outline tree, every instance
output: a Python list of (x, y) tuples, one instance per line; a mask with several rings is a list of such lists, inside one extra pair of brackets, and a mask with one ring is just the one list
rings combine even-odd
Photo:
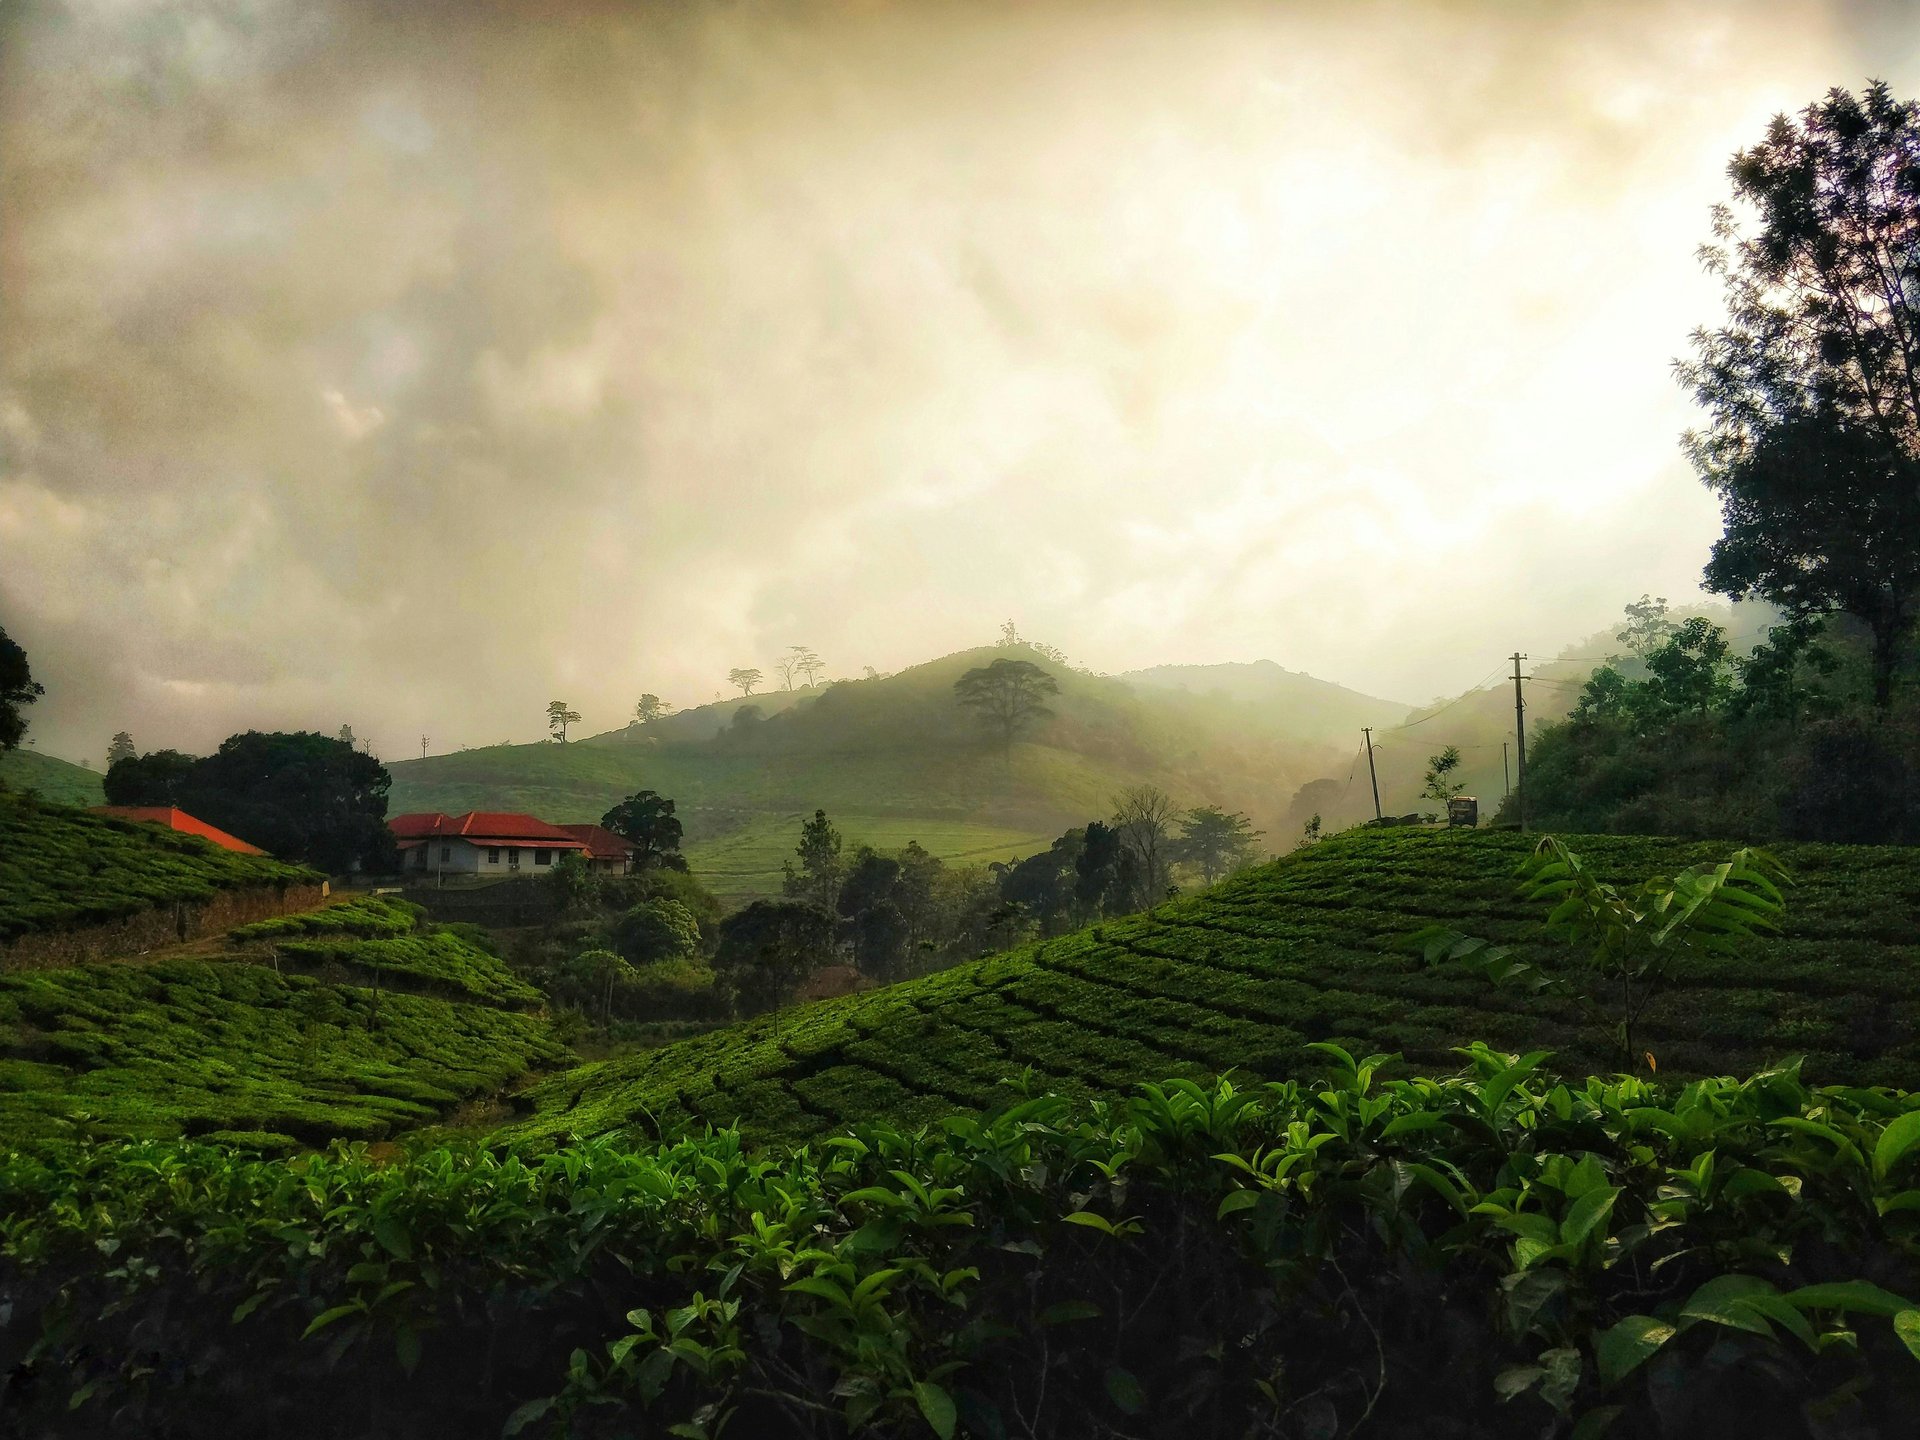
[(108, 771), (104, 785), (110, 804), (175, 805), (286, 860), (308, 863), (338, 874), (357, 868), (386, 874), (397, 868), (395, 842), (385, 823), (390, 775), (374, 758), (336, 739), (313, 732), (249, 732), (228, 738), (214, 755), (197, 759), (166, 750), (118, 763)]
[(793, 679), (796, 674), (806, 674), (809, 678), (822, 667), (822, 662), (811, 648), (801, 645), (790, 646), (787, 655), (775, 664), (781, 675), (784, 689), (793, 689)]
[(579, 722), (582, 718), (579, 712), (569, 709), (564, 701), (554, 700), (547, 706), (548, 722), (551, 735), (558, 743), (567, 744), (567, 727), (571, 724)]
[(1886, 711), (1901, 654), (1920, 608), (1920, 275), (1920, 109), (1876, 82), (1859, 97), (1837, 88), (1794, 120), (1777, 116), (1760, 145), (1737, 154), (1729, 168), (1735, 196), (1753, 212), (1745, 227), (1728, 206), (1715, 209), (1714, 238), (1702, 257), (1725, 287), (1727, 323), (1693, 334), (1694, 359), (1677, 365), (1678, 377), (1710, 415), (1707, 429), (1687, 434), (1684, 446), (1701, 478), (1721, 499), (1726, 528), (1705, 569), (1708, 588), (1733, 597), (1764, 596), (1795, 617), (1845, 611), (1871, 631), (1874, 704)]
[(631, 964), (641, 967), (689, 958), (699, 949), (700, 932), (697, 920), (687, 907), (674, 900), (661, 898), (635, 905), (624, 913), (614, 925), (612, 934), (616, 949)]
[(809, 687), (817, 683), (818, 675), (824, 667), (824, 663), (812, 650), (807, 650), (798, 660), (796, 668), (805, 674)]
[(588, 909), (594, 896), (594, 881), (586, 860), (578, 852), (567, 852), (558, 856), (542, 881), (556, 898), (558, 911), (563, 915), (577, 915)]
[(1448, 745), (1439, 754), (1431, 756), (1420, 794), (1421, 798), (1432, 799), (1444, 810), (1452, 798), (1464, 792), (1466, 783), (1452, 779), (1462, 763), (1461, 752), (1457, 746)]
[(1615, 633), (1616, 640), (1627, 646), (1632, 654), (1643, 661), (1674, 630), (1666, 597), (1652, 597), (1644, 593), (1641, 598), (1625, 607), (1626, 621)]
[(675, 817), (675, 802), (650, 790), (643, 790), (619, 802), (601, 817), (600, 824), (634, 845), (633, 868), (640, 871), (656, 868), (686, 869), (686, 862), (679, 852), (683, 834), (683, 824)]
[(1261, 833), (1253, 828), (1247, 816), (1237, 812), (1229, 813), (1216, 806), (1189, 809), (1182, 823), (1182, 832), (1172, 843), (1172, 858), (1200, 870), (1205, 885), (1211, 886), (1217, 879), (1251, 864), (1258, 852), (1255, 843)]
[(790, 860), (784, 867), (783, 894), (807, 901), (831, 914), (836, 911), (844, 871), (841, 859), (842, 837), (831, 824), (823, 810), (816, 810), (814, 816), (803, 825), (797, 853), (800, 862), (798, 870)]
[(1045, 851), (999, 868), (999, 891), (1004, 900), (1018, 905), (1037, 922), (1043, 935), (1054, 935), (1065, 929), (1079, 916), (1083, 908), (1080, 896), (1078, 863), (1086, 848), (1086, 830), (1076, 829), (1065, 832)]
[(713, 967), (735, 996), (742, 1011), (751, 1015), (785, 1001), (816, 967), (832, 961), (836, 919), (829, 910), (801, 899), (758, 900), (722, 922)]
[(350, 747), (355, 747), (357, 743), (354, 733), (350, 725), (343, 724), (337, 734), (337, 739)]
[(763, 680), (762, 672), (755, 668), (736, 667), (730, 670), (727, 677), (729, 684), (739, 688), (743, 696), (750, 696), (754, 690)]
[(646, 693), (639, 698), (634, 710), (634, 717), (637, 724), (646, 725), (661, 718), (673, 709), (654, 694)]
[(44, 688), (32, 679), (26, 653), (0, 628), (0, 752), (17, 748), (26, 731), (27, 723), (21, 711), (23, 707), (34, 702), (44, 694)]
[(116, 732), (110, 741), (107, 753), (107, 767), (110, 771), (116, 763), (136, 758), (138, 753), (129, 731)]
[(1139, 860), (1118, 829), (1094, 820), (1084, 828), (1082, 846), (1074, 861), (1075, 874), (1074, 897), (1082, 919), (1129, 913), (1141, 908), (1144, 899)]
[(1465, 961), (1496, 983), (1514, 985), (1532, 992), (1580, 989), (1584, 969), (1588, 1005), (1611, 1011), (1625, 1069), (1637, 1070), (1643, 1057), (1636, 1044), (1635, 1027), (1665, 984), (1673, 964), (1684, 956), (1728, 952), (1756, 931), (1776, 929), (1786, 907), (1779, 886), (1788, 879), (1783, 865), (1766, 851), (1742, 848), (1723, 862), (1697, 864), (1672, 877), (1653, 877), (1627, 890), (1600, 881), (1557, 836), (1545, 836), (1524, 866), (1522, 896), (1552, 906), (1546, 921), (1546, 934), (1574, 946), (1579, 966), (1575, 972), (1541, 970), (1517, 958), (1514, 951), (1436, 924), (1407, 937), (1408, 944), (1423, 951), (1426, 962)]
[(1040, 667), (1024, 660), (998, 659), (987, 666), (969, 670), (955, 682), (954, 691), (959, 704), (972, 711), (980, 724), (998, 735), (1009, 761), (1012, 744), (1022, 729), (1054, 714), (1043, 701), (1058, 694), (1058, 685), (1053, 676)]
[(573, 977), (593, 986), (601, 997), (601, 1023), (603, 1029), (610, 1029), (612, 999), (616, 983), (634, 978), (634, 970), (627, 960), (612, 950), (601, 948), (587, 951), (575, 957), (567, 967)]
[(103, 781), (106, 803), (121, 806), (171, 806), (178, 803), (187, 780), (197, 762), (195, 757), (173, 750), (162, 750), (143, 755), (123, 756), (110, 764)]
[(1127, 847), (1138, 859), (1147, 904), (1154, 904), (1165, 898), (1170, 844), (1170, 826), (1177, 809), (1170, 796), (1151, 784), (1131, 787), (1114, 797), (1114, 825)]
[(997, 643), (1002, 648), (1010, 648), (1022, 644), (1014, 620), (1010, 618), (1000, 626), (1000, 637)]

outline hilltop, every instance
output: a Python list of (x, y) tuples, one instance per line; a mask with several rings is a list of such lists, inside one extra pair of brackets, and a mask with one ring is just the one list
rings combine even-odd
[[(689, 859), (729, 899), (767, 892), (802, 816), (824, 807), (851, 843), (903, 844), (913, 838), (944, 859), (1009, 858), (1038, 849), (1063, 830), (1109, 813), (1114, 792), (1143, 782), (1158, 785), (1183, 805), (1214, 804), (1248, 812), (1263, 829), (1278, 824), (1298, 786), (1335, 761), (1328, 738), (1357, 713), (1396, 720), (1407, 708), (1272, 666), (1170, 667), (1133, 676), (1102, 677), (1049, 662), (1025, 647), (966, 650), (892, 675), (727, 700), (571, 743), (494, 747), (393, 763), (392, 810), (523, 809), (557, 821), (593, 820), (626, 794), (647, 787), (674, 798), (686, 824)], [(1060, 684), (1052, 716), (1004, 755), (954, 702), (952, 685), (965, 671), (1009, 656), (1040, 663)]]
[(49, 802), (78, 806), (104, 804), (103, 781), (99, 773), (78, 765), (28, 749), (0, 751), (0, 788), (33, 792)]
[[(1253, 870), (1198, 896), (885, 989), (799, 1007), (639, 1055), (584, 1066), (542, 1084), (524, 1131), (537, 1135), (594, 1134), (643, 1123), (737, 1123), (754, 1135), (796, 1139), (871, 1118), (907, 1123), (1004, 1102), (1009, 1079), (1070, 1095), (1123, 1095), (1144, 1079), (1236, 1071), (1253, 1078), (1300, 1077), (1325, 1065), (1308, 1044), (1335, 1040), (1359, 1051), (1400, 1052), (1415, 1069), (1443, 1072), (1460, 1062), (1453, 1048), (1479, 1039), (1514, 1052), (1548, 1048), (1561, 1073), (1614, 1069), (1618, 1054), (1571, 997), (1498, 990), (1457, 967), (1430, 968), (1396, 941), (1431, 921), (1460, 925), (1551, 967), (1562, 952), (1540, 941), (1542, 909), (1516, 898), (1514, 869), (1532, 842), (1520, 834), (1392, 830), (1346, 834)], [(1784, 931), (1733, 956), (1688, 961), (1684, 980), (1656, 1006), (1642, 1032), (1664, 1076), (1732, 1073), (1804, 1054), (1810, 1079), (1910, 1086), (1920, 1077), (1920, 876), (1910, 850), (1790, 844), (1780, 851), (1797, 876)], [(1572, 837), (1571, 844), (1608, 880), (1637, 879), (1725, 855), (1725, 846), (1642, 838)]]

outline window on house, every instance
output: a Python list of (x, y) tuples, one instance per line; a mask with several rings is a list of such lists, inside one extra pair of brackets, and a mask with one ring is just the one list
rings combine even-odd
[(537, 866), (541, 866), (550, 865), (552, 858), (552, 852), (545, 850), (540, 850), (535, 852), (534, 860)]
[(500, 857), (500, 847), (489, 847), (488, 851), (487, 860), (489, 864), (498, 864)]
[(508, 848), (508, 862), (510, 867), (517, 868), (520, 864), (520, 852), (518, 848)]

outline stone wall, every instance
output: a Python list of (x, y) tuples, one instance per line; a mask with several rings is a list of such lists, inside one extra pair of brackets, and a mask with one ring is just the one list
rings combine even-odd
[(327, 898), (329, 886), (321, 883), (256, 886), (221, 891), (208, 901), (186, 901), (160, 906), (123, 920), (96, 925), (24, 935), (10, 945), (0, 944), (0, 971), (59, 967), (105, 960), (136, 959), (146, 952), (226, 931), (243, 924), (315, 908)]

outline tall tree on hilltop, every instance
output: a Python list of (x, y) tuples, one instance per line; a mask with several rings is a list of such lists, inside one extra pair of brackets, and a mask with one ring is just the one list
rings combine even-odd
[(32, 679), (25, 651), (0, 628), (0, 752), (16, 748), (24, 736), (28, 724), (21, 710), (44, 694), (44, 688)]
[(1890, 701), (1896, 668), (1920, 610), (1920, 108), (1875, 83), (1859, 97), (1838, 88), (1794, 119), (1776, 116), (1762, 144), (1738, 154), (1728, 168), (1736, 197), (1754, 212), (1745, 226), (1727, 206), (1715, 209), (1714, 240), (1701, 254), (1725, 288), (1728, 316), (1724, 327), (1694, 333), (1694, 359), (1677, 364), (1678, 376), (1710, 414), (1709, 428), (1687, 434), (1684, 445), (1701, 478), (1721, 498), (1726, 528), (1705, 570), (1708, 587), (1727, 596), (1764, 596), (1797, 617), (1841, 611), (1859, 618), (1873, 634), (1873, 701), (1883, 711)]
[(1671, 634), (1675, 627), (1670, 617), (1666, 597), (1653, 597), (1644, 593), (1638, 601), (1630, 602), (1625, 607), (1626, 620), (1615, 634), (1615, 639), (1626, 646), (1633, 655), (1643, 661)]
[(550, 733), (553, 739), (562, 744), (567, 743), (567, 727), (571, 724), (579, 722), (582, 718), (579, 712), (569, 709), (564, 701), (555, 700), (550, 702), (547, 710)]
[(788, 653), (775, 664), (783, 680), (783, 688), (789, 690), (793, 689), (793, 679), (796, 674), (805, 674), (810, 678), (821, 668), (823, 663), (811, 648), (803, 645), (794, 645), (789, 647)]
[(671, 712), (672, 707), (663, 702), (659, 696), (651, 693), (644, 693), (635, 705), (634, 716), (637, 724), (647, 725)]
[(621, 801), (602, 816), (599, 823), (634, 846), (633, 864), (634, 870), (665, 869), (686, 870), (686, 862), (680, 851), (684, 828), (675, 815), (675, 802), (650, 790), (643, 790)]
[(1054, 714), (1043, 701), (1058, 694), (1059, 687), (1052, 674), (1025, 660), (997, 659), (989, 665), (967, 671), (953, 685), (958, 704), (973, 712), (979, 722), (998, 736), (1009, 761), (1012, 744), (1023, 729)]
[(111, 738), (107, 752), (107, 767), (109, 771), (118, 762), (135, 758), (138, 752), (130, 733), (123, 730), (117, 733)]
[(737, 667), (730, 670), (727, 677), (729, 684), (739, 688), (743, 696), (750, 696), (754, 690), (763, 680), (762, 672), (756, 668)]

